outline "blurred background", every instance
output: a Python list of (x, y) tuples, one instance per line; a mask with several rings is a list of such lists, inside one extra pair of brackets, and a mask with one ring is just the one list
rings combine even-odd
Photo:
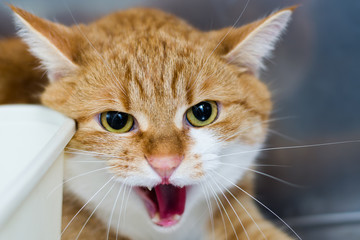
[[(70, 25), (74, 23), (69, 12), (69, 8), (77, 21), (86, 23), (112, 11), (137, 6), (147, 6), (159, 8), (173, 13), (183, 18), (200, 29), (207, 30), (233, 25), (246, 6), (246, 8), (237, 26), (255, 20), (283, 7), (298, 4), (302, 4), (296, 11), (287, 32), (278, 46), (273, 58), (267, 64), (268, 70), (263, 72), (262, 78), (272, 90), (275, 107), (267, 147), (295, 146), (339, 142), (360, 139), (360, 93), (360, 1), (352, 0), (345, 1), (329, 0), (249, 0), (229, 0), (105, 0), (99, 1), (77, 0), (13, 0), (7, 1), (45, 18)], [(305, 240), (360, 239), (360, 142), (277, 150), (264, 151), (259, 159), (259, 164), (272, 164), (277, 166), (259, 167), (259, 171), (283, 180), (278, 181), (258, 173), (257, 196), (261, 201), (285, 220)], [(13, 36), (15, 32), (9, 9), (4, 5), (5, 1), (0, 1), (0, 37)], [(264, 210), (268, 217), (276, 219), (272, 214)], [(279, 222), (280, 226), (286, 227)]]

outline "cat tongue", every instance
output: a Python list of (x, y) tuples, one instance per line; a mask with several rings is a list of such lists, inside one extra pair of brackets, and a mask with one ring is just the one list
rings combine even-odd
[(156, 186), (155, 189), (159, 210), (160, 220), (174, 219), (175, 214), (176, 215), (182, 215), (184, 211), (185, 207), (186, 195), (186, 189), (185, 187), (181, 188), (170, 185), (171, 184), (165, 185), (161, 184)]
[(180, 188), (170, 184), (160, 184), (149, 190), (143, 187), (139, 187), (135, 188), (140, 197), (144, 200), (145, 205), (152, 220), (156, 224), (163, 227), (169, 227), (174, 225), (179, 222), (181, 216), (184, 212), (186, 199), (186, 187)]

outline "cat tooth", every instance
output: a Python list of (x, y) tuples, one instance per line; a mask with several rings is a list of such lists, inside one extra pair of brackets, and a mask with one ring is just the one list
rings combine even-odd
[(181, 219), (179, 218), (182, 217), (178, 214), (177, 214), (173, 216), (173, 219), (177, 221)]
[(147, 188), (150, 192), (152, 189), (152, 187), (148, 186), (147, 187)]
[(151, 218), (152, 222), (157, 223), (160, 221), (160, 217), (159, 213), (156, 213), (152, 219)]

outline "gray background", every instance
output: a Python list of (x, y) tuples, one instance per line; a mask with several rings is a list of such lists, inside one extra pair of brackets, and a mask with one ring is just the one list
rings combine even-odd
[[(261, 75), (273, 92), (275, 104), (273, 117), (278, 120), (272, 122), (268, 145), (274, 147), (334, 142), (360, 139), (360, 113), (358, 108), (360, 101), (360, 1), (354, 0), (341, 1), (333, 0), (251, 0), (238, 26), (264, 16), (279, 8), (300, 3), (301, 7), (295, 12), (293, 21), (278, 47), (273, 58), (267, 63), (268, 69)], [(260, 163), (282, 165), (277, 167), (261, 167), (260, 171), (299, 185), (300, 187), (290, 186), (261, 175), (258, 176), (258, 198), (287, 221), (299, 234), (304, 239), (348, 239), (360, 239), (360, 143), (348, 143), (327, 146), (268, 151), (263, 153), (259, 159)], [(68, 7), (79, 22), (87, 22), (114, 10), (137, 6), (151, 6), (166, 10), (184, 18), (197, 27), (204, 30), (215, 29), (233, 24), (245, 6), (246, 0), (132, 0), (113, 1), (109, 0), (96, 1), (76, 0), (72, 1), (40, 0), (14, 0), (10, 2), (42, 17), (68, 24), (73, 24)], [(14, 35), (14, 29), (8, 8), (3, 3), (0, 7), (0, 37)], [(274, 217), (269, 212), (263, 211), (270, 217)]]

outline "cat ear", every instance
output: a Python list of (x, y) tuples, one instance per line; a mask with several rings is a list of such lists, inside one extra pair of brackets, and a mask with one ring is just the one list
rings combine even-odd
[(228, 62), (251, 71), (256, 75), (258, 75), (259, 71), (264, 68), (263, 60), (270, 56), (275, 47), (275, 45), (284, 31), (291, 17), (292, 13), (296, 6), (281, 10), (265, 18), (236, 29), (224, 29), (222, 32), (223, 35), (229, 32), (228, 36), (224, 39), (223, 44), (225, 44), (225, 49), (229, 49), (229, 52), (225, 53), (225, 58)]
[(70, 40), (72, 36), (71, 28), (42, 19), (19, 8), (10, 5), (10, 8), (13, 10), (16, 24), (19, 28), (19, 35), (28, 45), (32, 54), (41, 60), (42, 65), (47, 71), (48, 77), (50, 81), (55, 81), (62, 77), (63, 77), (76, 70), (77, 66), (73, 61), (72, 48)]

